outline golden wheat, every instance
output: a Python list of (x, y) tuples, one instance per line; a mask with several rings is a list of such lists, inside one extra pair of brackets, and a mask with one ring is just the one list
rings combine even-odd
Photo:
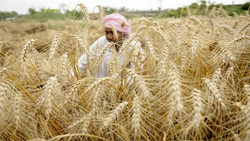
[[(114, 49), (115, 43), (109, 43), (101, 50), (97, 50), (92, 63), (88, 63), (87, 71), (79, 72), (78, 59), (85, 52), (89, 58), (89, 46), (105, 32), (98, 31), (105, 13), (102, 7), (98, 5), (100, 21), (90, 17), (85, 5), (79, 4), (75, 7), (81, 10), (74, 15), (81, 20), (75, 19), (72, 26), (72, 21), (66, 21), (61, 24), (69, 24), (63, 30), (24, 35), (24, 31), (19, 31), (27, 40), (22, 38), (15, 40), (10, 36), (18, 36), (13, 32), (7, 32), (7, 28), (2, 29), (6, 37), (0, 36), (0, 56), (1, 60), (0, 77), (0, 140), (7, 140), (133, 140), (249, 140), (250, 136), (249, 112), (250, 90), (249, 84), (250, 80), (250, 42), (249, 21), (248, 15), (242, 15), (230, 17), (223, 9), (214, 7), (210, 13), (205, 16), (198, 16), (186, 6), (189, 16), (178, 19), (167, 19), (137, 18), (132, 20), (133, 37), (126, 39), (118, 52)], [(105, 52), (112, 49), (112, 58), (108, 63), (109, 69), (108, 76), (101, 78), (94, 77), (99, 70), (100, 64), (105, 57)], [(3, 27), (9, 27), (8, 31), (17, 30), (14, 23), (0, 22)], [(140, 50), (134, 43), (140, 43)], [(82, 29), (84, 21), (86, 25)]]

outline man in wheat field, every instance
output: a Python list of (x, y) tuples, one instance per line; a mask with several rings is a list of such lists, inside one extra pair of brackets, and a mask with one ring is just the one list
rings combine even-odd
[[(87, 68), (88, 58), (89, 60), (90, 66), (92, 66), (93, 68), (94, 61), (96, 61), (98, 65), (94, 67), (95, 67), (95, 71), (94, 73), (95, 77), (99, 77), (100, 78), (105, 77), (111, 75), (110, 63), (116, 63), (120, 65), (122, 67), (133, 68), (133, 63), (135, 59), (132, 57), (138, 56), (138, 54), (142, 53), (142, 51), (140, 43), (132, 40), (127, 44), (126, 45), (128, 46), (124, 46), (125, 50), (121, 51), (121, 47), (125, 41), (132, 37), (131, 28), (131, 21), (129, 21), (123, 16), (117, 13), (112, 13), (114, 14), (107, 15), (103, 20), (103, 24), (105, 32), (106, 35), (103, 36), (98, 39), (90, 46), (89, 51), (89, 55), (85, 54), (82, 55), (78, 61), (79, 66), (79, 70), (82, 75), (83, 71), (83, 70)], [(98, 63), (98, 59), (99, 57), (100, 61)]]

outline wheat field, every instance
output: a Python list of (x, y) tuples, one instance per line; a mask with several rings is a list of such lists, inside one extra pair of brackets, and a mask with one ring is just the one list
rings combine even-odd
[[(88, 48), (96, 39), (104, 34), (101, 21), (105, 14), (100, 6), (98, 6), (100, 15), (98, 20), (93, 20), (84, 5), (80, 4), (75, 6), (81, 10), (77, 16), (82, 20), (40, 23), (27, 23), (19, 24), (7, 22), (0, 22), (0, 103), (0, 139), (13, 141), (28, 140), (36, 141), (49, 140), (109, 140), (114, 141), (147, 140), (151, 141), (184, 140), (250, 140), (250, 87), (249, 83), (250, 77), (250, 27), (250, 18), (249, 14), (229, 16), (221, 9), (214, 10), (205, 16), (192, 15), (189, 11), (189, 16), (176, 19), (156, 19), (139, 17), (132, 20), (133, 37), (125, 41), (119, 53), (129, 55), (127, 61), (134, 63), (134, 69), (122, 67), (116, 53), (112, 54), (116, 59), (109, 61), (109, 76), (104, 78), (95, 78), (96, 69), (100, 63), (107, 48), (113, 47), (113, 43), (97, 53), (93, 63), (89, 64), (83, 74), (79, 73), (77, 61), (81, 55), (88, 52)], [(133, 57), (133, 51), (125, 52), (131, 41), (140, 42), (144, 51)], [(60, 30), (49, 30), (48, 27), (54, 25), (60, 25)]]

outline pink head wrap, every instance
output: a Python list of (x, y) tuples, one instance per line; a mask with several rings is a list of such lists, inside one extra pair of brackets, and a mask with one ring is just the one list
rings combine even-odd
[(103, 26), (106, 28), (113, 28), (108, 24), (112, 24), (115, 27), (117, 31), (123, 32), (123, 34), (130, 37), (131, 35), (132, 37), (131, 30), (131, 23), (130, 19), (128, 22), (126, 18), (118, 13), (114, 13), (109, 15), (108, 15), (104, 17), (103, 22)]

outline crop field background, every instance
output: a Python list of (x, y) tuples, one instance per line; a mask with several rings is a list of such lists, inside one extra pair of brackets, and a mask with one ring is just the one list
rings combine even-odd
[[(188, 16), (175, 19), (170, 18), (158, 19), (140, 17), (132, 19), (132, 25), (133, 37), (125, 41), (118, 53), (114, 50), (112, 59), (109, 63), (109, 76), (104, 78), (96, 78), (95, 75), (107, 49), (115, 45), (111, 43), (97, 52), (93, 63), (89, 64), (83, 74), (79, 73), (77, 62), (81, 55), (88, 52), (89, 46), (97, 39), (103, 35), (102, 18), (106, 15), (100, 6), (99, 18), (94, 20), (88, 13), (84, 5), (79, 4), (78, 8), (82, 11), (77, 14), (78, 20), (19, 23), (0, 21), (0, 135), (0, 140), (37, 140), (110, 140), (114, 141), (147, 140), (228, 140), (237, 141), (241, 140), (250, 141), (250, 135), (250, 64), (250, 18), (249, 14), (230, 16), (221, 8), (211, 10), (209, 14), (201, 16), (193, 14), (188, 10)], [(132, 49), (129, 53), (126, 49), (130, 46), (131, 41), (140, 42), (144, 52), (140, 52), (135, 56)], [(121, 59), (133, 63), (133, 69), (122, 66), (119, 56), (128, 56)]]

